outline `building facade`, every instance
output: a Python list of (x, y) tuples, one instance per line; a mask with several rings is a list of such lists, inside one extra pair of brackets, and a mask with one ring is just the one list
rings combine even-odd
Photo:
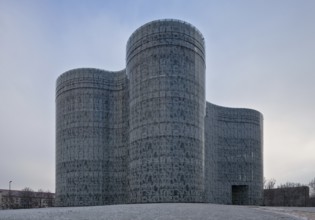
[(307, 186), (302, 186), (298, 187), (288, 187), (282, 188), (268, 189), (264, 189), (264, 200), (263, 205), (268, 206), (282, 206), (282, 207), (286, 206), (303, 207), (308, 206), (312, 206), (312, 202), (313, 202), (313, 206), (315, 205), (313, 200), (309, 196), (309, 187)]
[(14, 190), (0, 189), (0, 210), (3, 209), (15, 209), (36, 208), (41, 208), (54, 207), (55, 195), (54, 193), (46, 192), (35, 192), (27, 188), (23, 190)]
[(57, 79), (56, 92), (56, 206), (98, 205), (132, 203), (173, 202), (207, 202), (227, 204), (260, 204), (262, 200), (263, 159), (262, 155), (262, 115), (257, 111), (246, 109), (234, 109), (221, 107), (205, 102), (205, 45), (203, 36), (197, 29), (188, 23), (177, 20), (158, 20), (146, 24), (136, 30), (128, 40), (126, 50), (126, 69), (116, 72), (87, 68), (76, 69), (65, 72)]
[(207, 196), (206, 201), (214, 203), (227, 204), (261, 204), (261, 200), (263, 196), (262, 186), (263, 180), (263, 154), (262, 150), (263, 124), (263, 119), (261, 113), (251, 109), (229, 108), (218, 106), (207, 102), (205, 124), (206, 135), (205, 140), (206, 170), (205, 174), (206, 194)]

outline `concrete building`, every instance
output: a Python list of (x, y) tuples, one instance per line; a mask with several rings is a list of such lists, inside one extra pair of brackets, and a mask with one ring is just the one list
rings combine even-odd
[(307, 186), (302, 186), (298, 187), (288, 187), (284, 188), (266, 189), (264, 191), (264, 200), (263, 204), (266, 206), (282, 206), (282, 207), (286, 206), (303, 207), (308, 206), (312, 206), (312, 200), (309, 196), (309, 187)]
[(206, 202), (228, 204), (258, 204), (262, 203), (263, 171), (262, 148), (263, 144), (262, 127), (262, 115), (254, 110), (224, 108), (205, 102), (205, 47), (203, 35), (193, 26), (185, 22), (177, 20), (158, 20), (146, 24), (136, 30), (128, 40), (126, 51), (126, 69), (116, 72), (87, 68), (76, 69), (65, 72), (57, 79), (56, 92), (56, 206), (98, 205), (132, 203), (173, 202)]
[(205, 124), (206, 135), (205, 140), (205, 153), (206, 157), (205, 162), (206, 166), (205, 179), (207, 196), (206, 201), (214, 203), (227, 204), (261, 204), (263, 193), (262, 189), (263, 177), (263, 158), (262, 145), (263, 119), (261, 113), (254, 110), (237, 108), (229, 108), (221, 107), (207, 102)]

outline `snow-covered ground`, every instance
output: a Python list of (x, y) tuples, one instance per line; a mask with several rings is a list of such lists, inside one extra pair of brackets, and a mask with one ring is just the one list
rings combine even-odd
[(239, 220), (279, 220), (310, 219), (315, 220), (315, 208), (286, 208), (264, 207), (230, 206), (226, 205), (205, 204), (173, 203), (169, 204), (165, 203), (159, 204), (141, 204), (119, 205), (100, 206), (88, 207), (45, 208), (41, 209), (7, 210), (0, 210), (0, 220), (73, 220), (114, 220), (167, 220), (183, 219), (200, 220), (204, 220), (209, 219), (213, 220), (220, 219), (224, 220), (228, 219)]
[(265, 210), (271, 212), (285, 214), (298, 217), (301, 219), (310, 220), (315, 220), (315, 207), (260, 207), (261, 210)]

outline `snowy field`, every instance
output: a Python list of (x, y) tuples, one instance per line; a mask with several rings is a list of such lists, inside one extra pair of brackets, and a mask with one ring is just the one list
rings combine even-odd
[(139, 204), (121, 205), (99, 206), (90, 207), (54, 208), (33, 209), (15, 210), (0, 210), (0, 220), (73, 220), (132, 220), (173, 220), (177, 219), (202, 220), (210, 219), (213, 220), (220, 219), (224, 220), (228, 219), (239, 220), (277, 220), (279, 219), (284, 220), (305, 219), (315, 220), (315, 208), (289, 208), (267, 207), (254, 207), (205, 204), (171, 203), (173, 204), (160, 203), (162, 204)]

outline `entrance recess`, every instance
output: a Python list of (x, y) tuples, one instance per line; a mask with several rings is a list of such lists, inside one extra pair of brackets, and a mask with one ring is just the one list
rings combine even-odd
[(248, 199), (248, 185), (232, 185), (232, 204), (235, 205), (245, 205), (249, 204)]

